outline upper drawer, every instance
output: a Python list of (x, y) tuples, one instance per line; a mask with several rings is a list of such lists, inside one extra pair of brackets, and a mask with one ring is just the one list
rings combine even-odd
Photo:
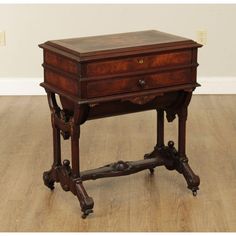
[(168, 53), (166, 53), (151, 55), (134, 57), (124, 58), (126, 59), (107, 60), (99, 62), (92, 62), (87, 64), (87, 76), (90, 77), (116, 74), (128, 72), (132, 72), (142, 70), (151, 69), (170, 66), (182, 65), (191, 63), (192, 54), (192, 50), (186, 50), (182, 51)]
[(44, 63), (47, 65), (52, 66), (58, 70), (59, 70), (73, 74), (79, 74), (79, 69), (77, 62), (61, 55), (50, 51), (45, 50), (44, 53)]

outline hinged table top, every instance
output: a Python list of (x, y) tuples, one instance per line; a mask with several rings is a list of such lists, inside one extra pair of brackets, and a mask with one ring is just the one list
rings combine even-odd
[(95, 58), (108, 57), (115, 54), (119, 54), (120, 55), (129, 53), (133, 54), (138, 51), (143, 52), (148, 51), (148, 52), (166, 49), (192, 47), (197, 47), (201, 46), (192, 40), (182, 37), (154, 30), (149, 30), (143, 31), (107, 35), (86, 37), (76, 38), (57, 40), (48, 41), (45, 43), (40, 45), (40, 47), (51, 50), (61, 51), (67, 53), (77, 56), (77, 59), (81, 61)]

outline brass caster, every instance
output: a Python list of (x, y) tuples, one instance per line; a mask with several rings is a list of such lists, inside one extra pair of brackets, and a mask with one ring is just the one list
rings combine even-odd
[(90, 213), (93, 213), (93, 210), (92, 209), (88, 209), (84, 211), (81, 217), (83, 218), (81, 219), (85, 219)]
[(197, 195), (197, 190), (192, 190), (192, 193), (195, 198)]

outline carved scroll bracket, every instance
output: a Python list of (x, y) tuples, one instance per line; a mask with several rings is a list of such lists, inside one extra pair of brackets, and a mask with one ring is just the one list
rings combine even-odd
[(139, 105), (143, 105), (154, 100), (157, 96), (162, 96), (165, 94), (161, 93), (157, 95), (156, 94), (154, 95), (139, 96), (130, 98), (126, 98), (121, 101), (128, 101), (134, 104)]
[(187, 120), (187, 107), (190, 102), (192, 95), (192, 90), (190, 91), (186, 91), (182, 93), (181, 92), (177, 101), (176, 101), (174, 105), (169, 107), (165, 109), (166, 113), (166, 117), (168, 122), (172, 122), (176, 117), (176, 115), (185, 115)]
[[(161, 147), (163, 148), (157, 149), (155, 147), (154, 151), (144, 156), (144, 159), (151, 159), (155, 158), (159, 155), (163, 156), (165, 161), (164, 162), (165, 167), (169, 170), (175, 170), (179, 172), (179, 173), (183, 175), (187, 183), (188, 188), (193, 191), (192, 192), (195, 197), (197, 195), (197, 191), (199, 188), (200, 180), (199, 176), (198, 176), (193, 172), (188, 163), (188, 158), (185, 156), (180, 156), (178, 151), (175, 149), (173, 141), (169, 141), (167, 146)], [(153, 171), (150, 172), (153, 173)]]

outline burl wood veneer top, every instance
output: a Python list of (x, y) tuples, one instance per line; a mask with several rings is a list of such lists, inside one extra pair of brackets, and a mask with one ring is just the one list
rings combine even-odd
[(126, 33), (116, 34), (97, 36), (86, 37), (66, 39), (56, 40), (49, 41), (45, 43), (40, 45), (40, 47), (50, 49), (54, 48), (80, 57), (96, 57), (113, 53), (121, 54), (126, 52), (143, 51), (148, 50), (150, 51), (154, 49), (162, 48), (181, 47), (179, 48), (188, 47), (196, 47), (199, 45), (193, 41), (189, 39), (174, 35), (154, 30), (149, 30), (147, 31), (132, 32)]

